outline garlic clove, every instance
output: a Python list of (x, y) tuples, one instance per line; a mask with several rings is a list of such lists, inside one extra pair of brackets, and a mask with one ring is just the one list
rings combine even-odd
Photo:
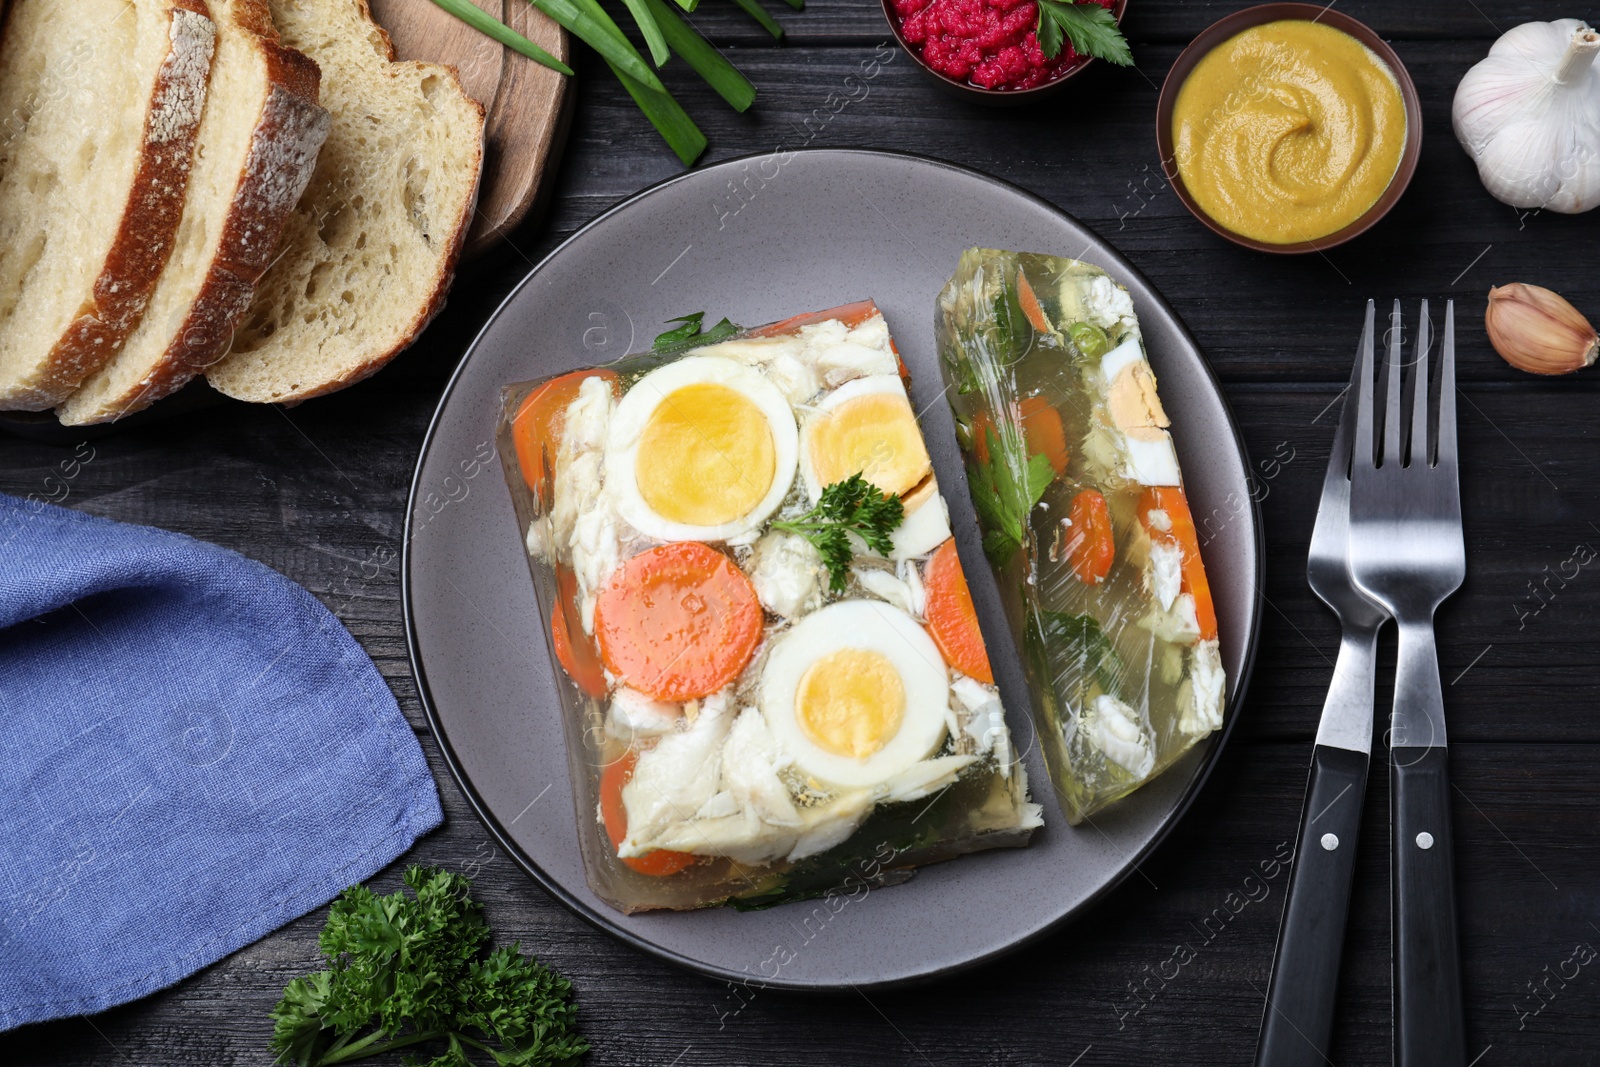
[(1522, 283), (1515, 283), (1490, 289), (1485, 320), (1490, 341), (1497, 352), (1512, 366), (1531, 373), (1553, 375), (1579, 370), (1595, 362), (1600, 342), (1593, 325), (1570, 303), (1550, 289)]

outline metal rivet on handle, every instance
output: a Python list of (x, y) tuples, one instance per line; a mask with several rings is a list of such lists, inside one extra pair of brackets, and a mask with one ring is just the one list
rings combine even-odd
[(1415, 840), (1418, 847), (1425, 850), (1431, 848), (1434, 843), (1434, 838), (1430, 833), (1423, 831), (1418, 834)]
[(1323, 848), (1328, 851), (1333, 851), (1339, 846), (1339, 838), (1334, 833), (1326, 833), (1321, 837), (1320, 842)]

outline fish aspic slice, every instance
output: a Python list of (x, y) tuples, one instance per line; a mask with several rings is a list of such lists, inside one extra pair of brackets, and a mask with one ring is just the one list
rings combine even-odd
[(1009, 734), (928, 453), (906, 390), (904, 371), (881, 313), (868, 301), (747, 331), (725, 324), (701, 333), (697, 319), (659, 339), (654, 350), (599, 367), (506, 387), (498, 438), (555, 665), (586, 874), (595, 893), (624, 912), (731, 904), (746, 909), (903, 881), (921, 864), (993, 847), (1024, 845), (1041, 821)]
[(1153, 778), (1223, 723), (1225, 686), (1217, 624), (1194, 521), (1183, 490), (1177, 458), (1130, 295), (1097, 266), (1066, 258), (972, 248), (938, 299), (936, 339), (988, 557), (1025, 662), (1039, 737), (1070, 823), (1079, 822)]

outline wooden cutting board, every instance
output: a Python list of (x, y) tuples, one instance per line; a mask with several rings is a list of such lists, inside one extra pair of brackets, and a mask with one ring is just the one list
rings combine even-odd
[[(470, 258), (490, 249), (504, 234), (543, 208), (543, 192), (552, 183), (570, 117), (568, 78), (510, 50), (449, 15), (430, 0), (368, 0), (374, 18), (389, 32), (399, 58), (443, 63), (455, 67), (467, 92), (486, 109), (486, 154), (475, 220), (463, 253)], [(479, 6), (564, 62), (571, 60), (567, 32), (524, 0), (473, 0)]]

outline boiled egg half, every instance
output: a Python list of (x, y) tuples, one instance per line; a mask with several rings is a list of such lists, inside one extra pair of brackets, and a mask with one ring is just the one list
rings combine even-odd
[[(882, 492), (903, 497), (904, 519), (893, 535), (892, 559), (915, 558), (930, 552), (950, 536), (947, 510), (933, 477), (931, 461), (903, 382), (898, 374), (877, 374), (853, 380), (828, 394), (805, 420), (801, 430), (800, 472), (811, 500), (816, 501), (826, 486), (859, 473)], [(865, 544), (857, 544), (858, 551), (865, 552)]]
[(801, 473), (811, 500), (816, 501), (826, 486), (860, 473), (883, 493), (902, 495), (917, 486), (931, 472), (931, 462), (903, 383), (898, 375), (871, 375), (849, 382), (827, 395), (806, 420), (802, 433)]
[(1101, 388), (1111, 420), (1122, 438), (1124, 473), (1140, 485), (1177, 486), (1181, 481), (1175, 449), (1167, 428), (1170, 424), (1156, 391), (1156, 380), (1137, 336), (1131, 336), (1120, 345), (1103, 356), (1100, 364)]
[(625, 393), (612, 416), (606, 446), (606, 483), (621, 517), (641, 533), (665, 541), (720, 541), (746, 534), (763, 524), (790, 491), (797, 467), (798, 433), (792, 410), (782, 394), (759, 371), (727, 358), (692, 355), (644, 375)]
[(847, 789), (875, 787), (935, 753), (945, 738), (949, 675), (934, 641), (908, 614), (886, 603), (866, 600), (847, 600), (830, 605), (803, 618), (776, 641), (764, 666), (759, 689), (759, 706), (772, 734), (799, 771), (821, 783)]

